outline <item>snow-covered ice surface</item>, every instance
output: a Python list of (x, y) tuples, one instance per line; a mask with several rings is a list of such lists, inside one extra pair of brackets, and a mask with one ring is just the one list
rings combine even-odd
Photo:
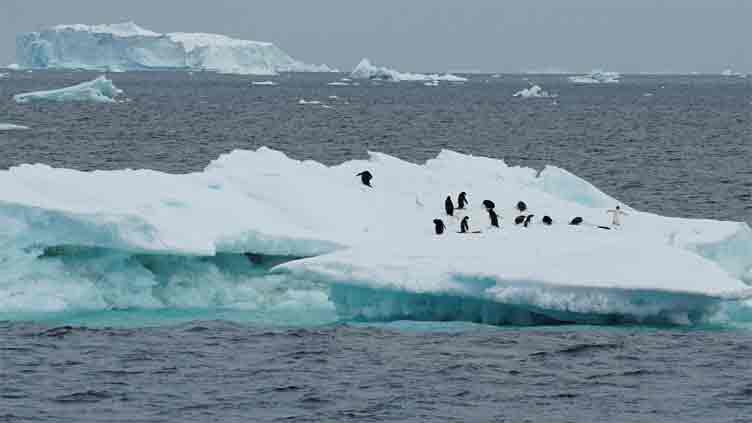
[(16, 43), (16, 54), (19, 65), (23, 68), (52, 68), (106, 70), (110, 71), (164, 69), (183, 70), (204, 70), (236, 74), (252, 74), (271, 75), (281, 72), (327, 72), (333, 70), (324, 65), (309, 65), (296, 60), (271, 43), (234, 39), (222, 35), (198, 33), (175, 33), (161, 34), (140, 27), (133, 22), (111, 25), (60, 25), (37, 32), (18, 35)]
[[(505, 165), (504, 161), (444, 151), (421, 166), (379, 153), (331, 167), (316, 162), (294, 160), (264, 147), (256, 151), (234, 151), (215, 160), (202, 172), (178, 175), (142, 170), (82, 172), (39, 165), (23, 165), (0, 172), (0, 259), (4, 264), (4, 280), (0, 287), (0, 311), (40, 311), (121, 307), (160, 307), (168, 296), (170, 305), (194, 305), (194, 298), (229, 298), (238, 307), (258, 301), (272, 281), (284, 280), (307, 286), (325, 286), (326, 291), (294, 290), (289, 293), (321, 306), (330, 301), (342, 317), (382, 320), (399, 319), (466, 320), (490, 323), (615, 322), (655, 322), (690, 323), (702, 321), (729, 302), (751, 295), (752, 232), (746, 223), (669, 218), (629, 209), (622, 228), (607, 231), (593, 225), (609, 225), (606, 210), (619, 203), (587, 182), (559, 168), (548, 166), (542, 171)], [(458, 219), (444, 216), (443, 199), (460, 191), (469, 192), (470, 207), (456, 216), (470, 215), (471, 228), (483, 231), (479, 234), (457, 235)], [(513, 225), (517, 200), (524, 200), (536, 217), (528, 229)], [(161, 278), (187, 280), (191, 288), (170, 295), (156, 288)], [(491, 228), (481, 203), (485, 198), (495, 201), (503, 228)], [(355, 174), (366, 169), (374, 173), (373, 188), (364, 187)], [(434, 236), (432, 219), (445, 219), (447, 234)], [(253, 284), (238, 287), (226, 281), (252, 276)], [(573, 217), (582, 216), (586, 223), (577, 227), (565, 224)], [(543, 214), (554, 218), (553, 227), (540, 224)], [(242, 253), (252, 253), (250, 262)]]
[(572, 76), (568, 78), (570, 82), (578, 84), (590, 84), (613, 83), (619, 83), (621, 76), (618, 72), (608, 72), (600, 70), (592, 70), (589, 74), (580, 76)]
[(363, 58), (351, 73), (351, 77), (357, 79), (362, 79), (379, 80), (397, 82), (406, 81), (429, 82), (435, 81), (458, 82), (466, 82), (467, 78), (457, 76), (450, 74), (430, 74), (402, 73), (386, 67), (381, 67), (373, 65), (368, 58)]
[(30, 128), (26, 126), (13, 124), (5, 123), (0, 123), (0, 131), (22, 130), (26, 130), (30, 129)]
[(116, 102), (115, 98), (124, 92), (117, 88), (112, 82), (104, 76), (100, 76), (94, 80), (78, 84), (74, 86), (59, 89), (18, 94), (13, 97), (15, 102), (21, 104), (25, 104), (37, 102), (87, 102), (110, 103)]
[(517, 92), (513, 95), (514, 97), (527, 98), (553, 98), (557, 97), (557, 96), (548, 92), (544, 90), (538, 85), (533, 85), (528, 88), (521, 90)]

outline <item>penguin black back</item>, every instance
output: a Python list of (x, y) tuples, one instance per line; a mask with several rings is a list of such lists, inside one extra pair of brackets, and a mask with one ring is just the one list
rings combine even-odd
[(366, 170), (355, 175), (361, 177), (361, 180), (363, 184), (364, 185), (372, 188), (372, 186), (370, 182), (372, 180), (373, 176), (370, 171)]
[(570, 225), (579, 225), (584, 222), (582, 217), (575, 217), (570, 221)]
[(531, 223), (532, 219), (534, 216), (535, 215), (531, 214), (526, 216), (524, 223), (524, 227), (529, 227), (527, 226)]
[(446, 214), (450, 216), (454, 216), (454, 206), (452, 201), (451, 196), (447, 196), (446, 200), (445, 201), (445, 208)]
[(546, 225), (552, 225), (553, 221), (551, 217), (549, 216), (544, 216), (542, 219), (542, 223)]
[(457, 209), (465, 209), (465, 206), (468, 204), (466, 192), (461, 192), (458, 197), (458, 205)]
[(524, 215), (519, 215), (521, 216), (517, 216), (514, 220), (514, 223), (517, 225), (524, 223), (526, 216)]
[(488, 209), (489, 216), (491, 223), (491, 225), (495, 227), (499, 227), (498, 215), (497, 214), (493, 209), (494, 208), (489, 208), (491, 209)]
[(443, 234), (445, 230), (445, 226), (444, 222), (440, 219), (434, 219), (433, 222), (435, 226), (435, 233), (438, 235)]
[(462, 219), (460, 227), (460, 233), (468, 233), (469, 231), (469, 222), (468, 224), (469, 218), (470, 217), (466, 216)]
[(485, 208), (491, 210), (495, 208), (495, 204), (493, 201), (489, 200), (484, 200), (482, 203)]
[(521, 201), (519, 201), (516, 207), (519, 212), (523, 212), (527, 210), (527, 206), (525, 202)]

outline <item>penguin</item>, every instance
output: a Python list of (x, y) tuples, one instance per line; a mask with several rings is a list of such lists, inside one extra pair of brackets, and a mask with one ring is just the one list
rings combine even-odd
[(457, 209), (460, 210), (465, 209), (465, 207), (468, 203), (466, 195), (467, 195), (466, 192), (461, 192), (458, 197), (458, 205)]
[(469, 218), (470, 217), (466, 216), (462, 219), (460, 227), (460, 232), (458, 233), (469, 233), (469, 222), (468, 224)]
[(495, 207), (495, 205), (493, 201), (489, 200), (484, 200), (482, 203), (484, 207), (488, 210), (493, 210)]
[(582, 217), (575, 217), (570, 221), (570, 225), (579, 225), (584, 222)]
[(531, 223), (532, 219), (534, 216), (535, 215), (531, 214), (526, 216), (524, 223), (524, 227), (529, 227), (527, 226)]
[(549, 226), (552, 225), (553, 221), (551, 217), (549, 216), (544, 216), (542, 219), (542, 223)]
[(491, 222), (491, 226), (499, 228), (498, 214), (492, 209), (494, 208), (490, 208), (488, 209), (489, 217)]
[(516, 206), (517, 210), (520, 212), (525, 212), (527, 209), (527, 205), (523, 201), (519, 201)]
[(434, 219), (433, 222), (435, 226), (435, 232), (438, 236), (439, 235), (443, 234), (445, 230), (445, 226), (444, 222), (440, 219)]
[(523, 224), (526, 218), (526, 216), (524, 215), (518, 215), (514, 220), (515, 225), (518, 225)]
[(361, 182), (362, 180), (363, 185), (373, 188), (370, 182), (372, 180), (373, 176), (370, 172), (366, 170), (355, 175), (361, 177)]
[(445, 201), (445, 210), (447, 215), (450, 216), (454, 216), (454, 206), (452, 201), (451, 196), (447, 196), (446, 200)]

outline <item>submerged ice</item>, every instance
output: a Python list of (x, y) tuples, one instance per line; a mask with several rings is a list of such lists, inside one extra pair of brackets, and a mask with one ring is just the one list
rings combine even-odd
[(116, 102), (115, 98), (124, 92), (116, 87), (113, 82), (104, 76), (100, 76), (94, 80), (78, 84), (74, 86), (59, 89), (18, 94), (13, 97), (16, 103), (23, 104), (38, 102), (85, 102), (112, 103)]
[(280, 72), (318, 72), (331, 71), (329, 67), (306, 64), (292, 58), (272, 43), (234, 39), (222, 35), (198, 33), (175, 33), (161, 34), (140, 27), (133, 22), (111, 25), (60, 25), (37, 32), (28, 33), (17, 36), (16, 53), (18, 64), (23, 68), (53, 68), (107, 70), (111, 71), (164, 69), (217, 71), (222, 73), (271, 75)]
[[(375, 320), (407, 319), (464, 320), (492, 323), (635, 322), (691, 323), (703, 320), (728, 302), (749, 297), (752, 278), (752, 232), (746, 223), (670, 218), (629, 209), (621, 228), (606, 231), (597, 227), (610, 224), (606, 211), (619, 202), (566, 170), (550, 166), (541, 171), (509, 166), (502, 161), (444, 151), (421, 166), (379, 153), (331, 167), (316, 162), (294, 160), (277, 151), (263, 148), (256, 151), (235, 151), (212, 162), (203, 172), (180, 175), (141, 170), (83, 172), (40, 165), (22, 165), (0, 172), (0, 257), (5, 269), (0, 282), (0, 313), (134, 307), (176, 307), (215, 306), (247, 309), (285, 307), (335, 311), (343, 318)], [(443, 198), (466, 190), (471, 204), (452, 218), (444, 215)], [(514, 206), (521, 198), (536, 217), (526, 229), (511, 223), (519, 213)], [(486, 198), (495, 201), (502, 228), (492, 228), (481, 204)], [(469, 216), (473, 234), (456, 234), (460, 217)], [(449, 228), (443, 236), (434, 235), (432, 220), (442, 218)], [(363, 186), (356, 174), (367, 170), (372, 174), (371, 187)], [(576, 227), (566, 224), (574, 215), (583, 217), (585, 224)], [(553, 226), (539, 224), (544, 214), (553, 217)]]

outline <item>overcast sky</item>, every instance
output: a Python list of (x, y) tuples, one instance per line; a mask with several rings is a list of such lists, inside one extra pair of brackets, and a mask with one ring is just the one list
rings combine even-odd
[(582, 71), (597, 67), (623, 72), (719, 72), (727, 67), (746, 72), (752, 71), (752, 0), (389, 0), (95, 0), (0, 0), (0, 64), (15, 63), (15, 34), (62, 23), (113, 23), (131, 20), (146, 28), (159, 32), (215, 32), (239, 38), (273, 42), (294, 57), (309, 63), (323, 63), (349, 71), (363, 57), (403, 71), (465, 71), (510, 72), (555, 68), (572, 71)]

